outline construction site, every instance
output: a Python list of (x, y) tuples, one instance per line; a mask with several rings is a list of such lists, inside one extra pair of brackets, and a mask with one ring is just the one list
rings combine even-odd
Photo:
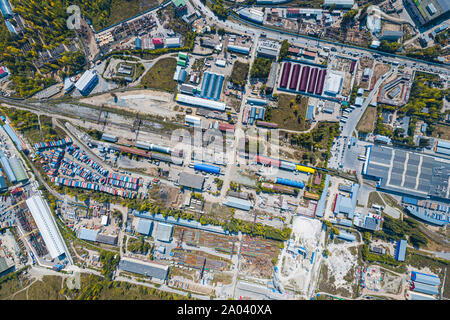
[[(358, 287), (358, 283), (355, 275), (357, 271), (357, 244), (353, 243), (332, 243), (327, 246), (329, 253), (327, 258), (324, 261), (321, 272), (321, 276), (319, 282), (319, 290), (340, 295), (346, 297), (353, 298), (357, 293)], [(375, 282), (370, 284), (375, 288)]]
[(342, 88), (341, 91), (341, 95), (345, 97), (349, 95), (351, 92), (353, 81), (353, 75), (354, 69), (352, 72), (352, 64), (356, 64), (356, 60), (351, 59), (338, 56), (337, 55), (334, 59), (330, 59), (330, 64), (329, 69), (335, 71), (341, 72), (345, 74), (343, 78)]
[(319, 220), (315, 220), (300, 216), (294, 217), (292, 235), (287, 245), (283, 250), (278, 261), (276, 269), (276, 276), (281, 287), (285, 289), (289, 289), (299, 293), (305, 297), (310, 296), (314, 289), (314, 285), (317, 281), (319, 273), (322, 256), (324, 234), (322, 231), (322, 224)]

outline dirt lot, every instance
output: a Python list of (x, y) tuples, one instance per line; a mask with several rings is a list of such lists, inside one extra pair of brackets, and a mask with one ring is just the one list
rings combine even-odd
[(386, 73), (391, 69), (390, 65), (381, 63), (377, 63), (374, 68), (373, 76), (377, 79)]
[(172, 94), (163, 92), (159, 92), (152, 90), (132, 90), (134, 91), (118, 92), (114, 94), (117, 96), (117, 103), (114, 98), (110, 93), (94, 96), (80, 100), (80, 102), (98, 106), (104, 105), (118, 109), (156, 115), (166, 117), (171, 117), (179, 113), (174, 110), (175, 104), (172, 100)]
[(433, 137), (436, 137), (441, 139), (450, 140), (450, 127), (448, 126), (443, 125), (439, 124), (436, 124), (434, 127), (435, 129), (432, 134)]
[(363, 133), (368, 133), (372, 132), (375, 128), (376, 119), (377, 115), (377, 108), (375, 107), (368, 107), (365, 111), (360, 120), (358, 124), (356, 129), (360, 132)]

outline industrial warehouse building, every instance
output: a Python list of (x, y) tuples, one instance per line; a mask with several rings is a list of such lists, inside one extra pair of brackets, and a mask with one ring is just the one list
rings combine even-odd
[(324, 92), (329, 95), (335, 96), (339, 94), (341, 90), (343, 82), (343, 77), (340, 75), (334, 73), (330, 73), (328, 78), (326, 82)]
[(172, 37), (174, 38), (169, 38), (165, 39), (166, 47), (168, 48), (172, 48), (181, 47), (181, 42), (179, 37)]
[(181, 103), (197, 107), (201, 107), (213, 110), (220, 111), (224, 112), (226, 108), (226, 104), (222, 102), (216, 101), (211, 100), (193, 96), (182, 94), (177, 94), (175, 100), (179, 103)]
[(219, 74), (210, 72), (205, 72), (204, 75), (201, 87), (200, 97), (210, 99), (216, 100), (219, 100), (222, 90), (222, 88), (224, 80), (224, 75)]
[(0, 277), (2, 277), (14, 271), (15, 271), (15, 264), (10, 260), (0, 256)]
[(450, 18), (450, 2), (447, 0), (404, 0), (403, 3), (405, 8), (408, 12), (413, 20), (422, 27), (429, 25), (440, 20), (444, 20)]
[(324, 85), (327, 72), (325, 68), (319, 67), (312, 67), (312, 66), (288, 62), (283, 62), (282, 71), (279, 84), (279, 90), (281, 90), (298, 93), (296, 92), (307, 93), (313, 95), (322, 95), (324, 89)]
[(397, 259), (399, 261), (404, 261), (405, 259), (407, 245), (407, 241), (403, 239), (398, 241), (395, 250), (395, 259)]
[(250, 53), (250, 49), (249, 47), (245, 47), (236, 45), (232, 45), (228, 44), (227, 49), (227, 50), (231, 52), (235, 52), (247, 55)]
[(137, 228), (137, 232), (139, 233), (147, 236), (151, 234), (153, 225), (153, 222), (149, 220), (145, 219), (139, 219), (138, 225)]
[(96, 85), (98, 82), (98, 76), (95, 70), (87, 70), (80, 78), (76, 83), (75, 86), (80, 92), (83, 95), (88, 95)]
[(4, 192), (8, 189), (5, 178), (4, 177), (0, 175), (0, 193)]
[(366, 152), (366, 159), (363, 168), (363, 177), (379, 181), (377, 187), (381, 189), (396, 193), (402, 195), (417, 197), (422, 199), (429, 198), (448, 202), (450, 198), (450, 162), (421, 154), (380, 145), (376, 144), (367, 147)]
[(65, 250), (63, 240), (58, 230), (49, 207), (47, 203), (43, 199), (41, 196), (34, 196), (26, 200), (26, 203), (37, 226), (52, 259), (59, 257), (64, 254), (65, 254)]
[(179, 176), (179, 182), (178, 180), (179, 185), (183, 186), (184, 187), (190, 188), (196, 191), (202, 191), (205, 179), (203, 176), (188, 173), (184, 172), (181, 172)]
[(439, 286), (441, 283), (440, 278), (436, 276), (428, 274), (420, 273), (421, 272), (412, 271), (411, 274), (411, 280), (415, 282), (418, 282), (423, 283), (429, 285), (435, 286)]
[(170, 215), (165, 217), (161, 214), (152, 214), (148, 212), (144, 211), (140, 212), (136, 210), (133, 210), (133, 215), (138, 218), (147, 219), (168, 224), (191, 228), (205, 231), (220, 234), (228, 234), (221, 226), (210, 225), (206, 224), (202, 225), (200, 222), (191, 220), (182, 219), (180, 218), (176, 219)]
[(156, 229), (153, 236), (156, 240), (164, 242), (171, 242), (172, 238), (173, 226), (170, 224), (159, 222), (157, 223)]
[(248, 211), (252, 208), (252, 204), (249, 200), (245, 200), (243, 199), (230, 196), (229, 195), (226, 199), (222, 204), (228, 206), (246, 211)]
[(242, 9), (237, 11), (238, 15), (243, 18), (260, 24), (263, 24), (264, 18), (264, 12), (261, 11), (256, 9), (250, 8), (244, 8)]
[(144, 275), (162, 281), (166, 281), (169, 271), (169, 266), (148, 262), (141, 261), (136, 259), (127, 258), (120, 259), (118, 268), (121, 270), (138, 274)]
[(102, 243), (110, 245), (116, 246), (118, 242), (118, 236), (116, 235), (108, 235), (99, 233), (99, 230), (94, 230), (85, 228), (81, 228), (78, 233), (78, 235), (77, 235), (79, 239), (89, 241)]

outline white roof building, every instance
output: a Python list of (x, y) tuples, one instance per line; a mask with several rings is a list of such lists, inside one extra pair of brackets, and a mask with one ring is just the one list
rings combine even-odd
[(47, 203), (43, 200), (41, 196), (34, 196), (26, 200), (26, 203), (37, 226), (41, 234), (45, 244), (52, 259), (61, 256), (65, 251), (63, 241), (61, 236), (58, 231), (50, 210)]
[(102, 216), (101, 223), (103, 226), (107, 226), (109, 221), (108, 217), (109, 216), (106, 215)]
[(328, 79), (328, 81), (326, 82), (324, 91), (326, 94), (336, 96), (341, 90), (342, 85), (343, 81), (343, 77), (340, 75), (334, 73), (330, 73)]
[(177, 102), (182, 103), (188, 104), (193, 106), (206, 108), (218, 111), (225, 111), (226, 105), (225, 103), (197, 97), (187, 95), (183, 94), (177, 94), (176, 99)]
[(88, 91), (98, 76), (96, 72), (97, 71), (93, 69), (91, 70), (87, 70), (79, 79), (76, 83), (75, 86), (80, 92), (84, 93)]
[(166, 47), (180, 47), (181, 45), (180, 38), (178, 37), (172, 37), (174, 38), (169, 38), (165, 39)]

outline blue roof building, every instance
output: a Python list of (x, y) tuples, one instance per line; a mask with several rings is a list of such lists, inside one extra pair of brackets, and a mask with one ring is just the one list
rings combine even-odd
[(2, 176), (0, 176), (0, 192), (3, 192), (7, 190), (8, 189), (5, 178)]
[(243, 54), (248, 55), (250, 51), (250, 48), (234, 45), (228, 45), (227, 50), (231, 52), (235, 52)]
[(13, 13), (8, 0), (0, 0), (0, 10), (2, 14), (5, 19), (9, 19), (13, 17)]
[(432, 295), (436, 295), (439, 294), (439, 290), (438, 287), (429, 285), (423, 283), (417, 282), (413, 282), (412, 286), (412, 290), (415, 291), (423, 293)]
[(340, 231), (339, 235), (337, 235), (337, 238), (340, 239), (348, 241), (355, 241), (356, 239), (355, 235), (353, 234)]
[(323, 217), (325, 209), (325, 203), (327, 198), (328, 188), (330, 180), (330, 175), (327, 174), (325, 177), (324, 189), (323, 190), (320, 198), (318, 202), (315, 215), (318, 217)]
[(22, 143), (18, 137), (15, 133), (13, 129), (11, 128), (9, 124), (5, 124), (3, 127), (3, 128), (5, 131), (13, 141), (16, 145), (18, 150), (21, 151), (23, 150), (22, 145)]
[(404, 261), (405, 259), (407, 243), (407, 241), (403, 239), (399, 241), (398, 240), (395, 251), (395, 256), (396, 260), (400, 261)]
[(411, 274), (411, 280), (415, 282), (418, 282), (423, 283), (429, 285), (435, 286), (439, 286), (440, 285), (440, 281), (439, 277), (433, 275), (421, 273), (420, 272), (412, 271)]
[(6, 174), (9, 181), (13, 184), (17, 182), (17, 180), (11, 167), (8, 158), (2, 153), (4, 152), (0, 151), (0, 161), (1, 165), (5, 171)]
[(135, 48), (139, 50), (142, 49), (142, 42), (140, 38), (136, 38), (135, 41)]

